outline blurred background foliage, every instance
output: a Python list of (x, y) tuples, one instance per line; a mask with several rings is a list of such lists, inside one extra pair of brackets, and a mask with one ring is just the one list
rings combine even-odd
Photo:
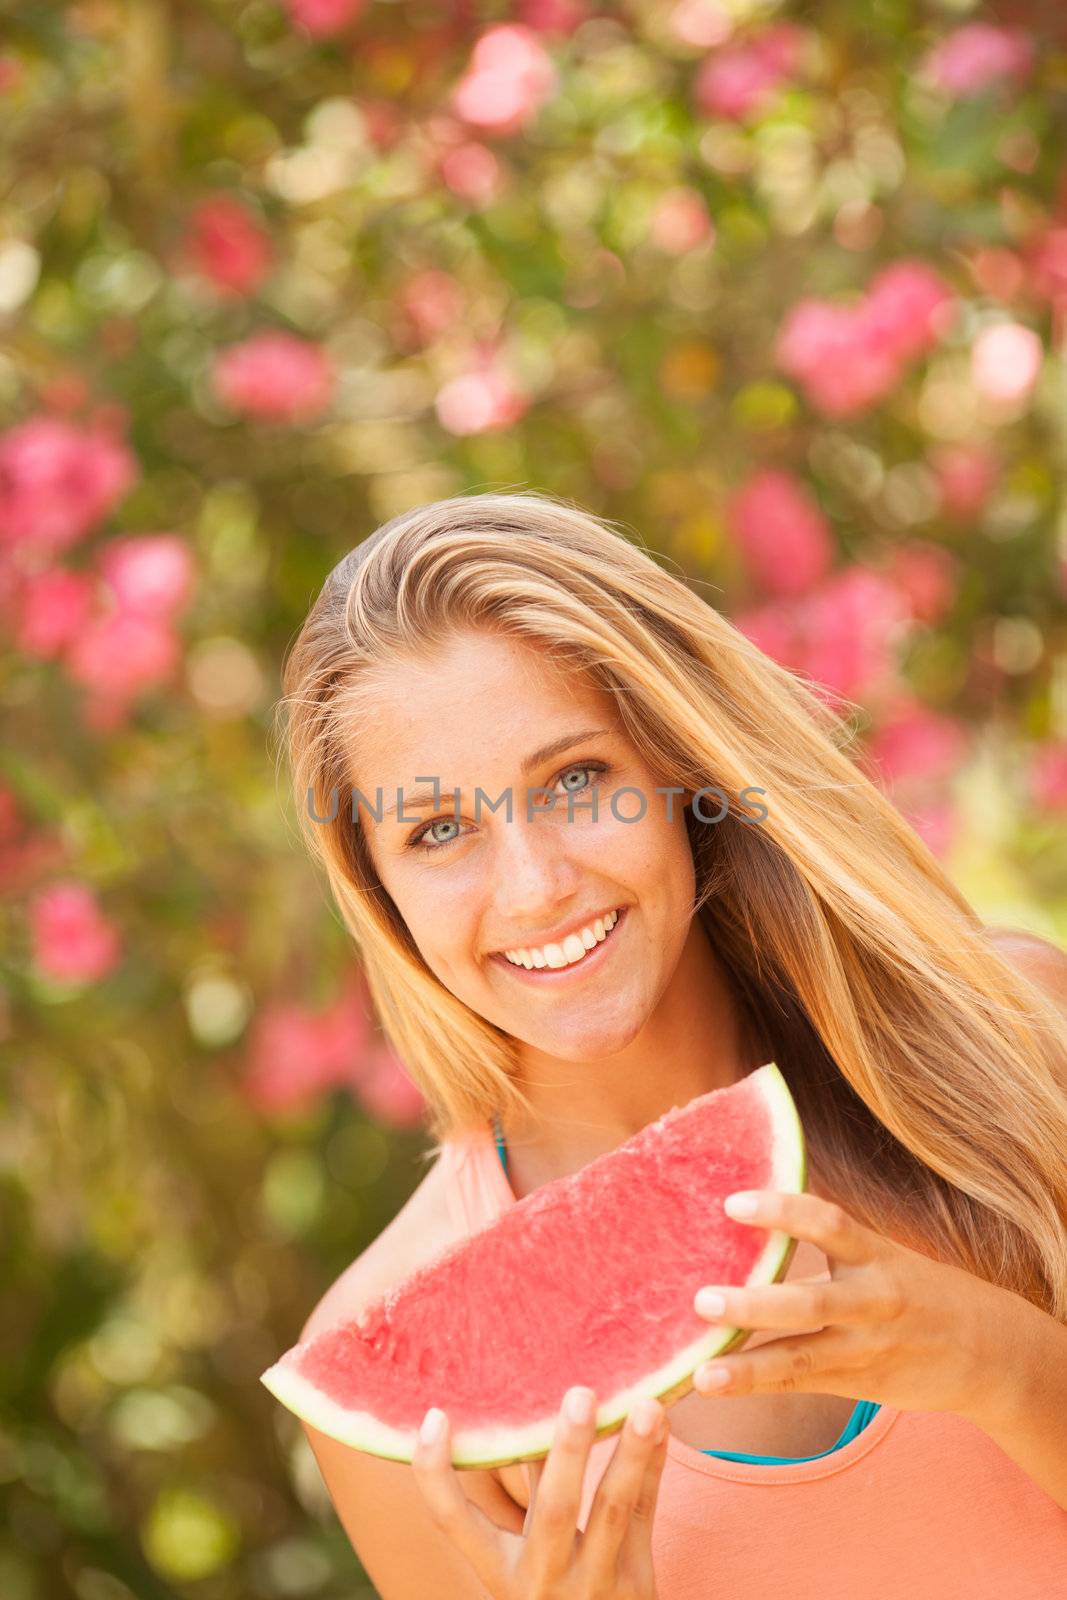
[(383, 1043), (339, 918), (303, 853), (270, 730), (282, 655), (329, 568), (382, 520), (416, 503), (469, 490), (538, 487), (622, 521), (778, 659), (859, 706), (862, 756), (986, 916), (1067, 941), (1067, 518), (1063, 486), (1067, 433), (1067, 27), (1059, 4), (913, 0), (652, 0), (600, 7), (589, 0), (85, 0), (8, 6), (0, 54), (0, 417), (0, 608), (5, 735), (0, 773), (0, 879), (5, 890), (0, 1367), (0, 1592), (6, 1600), (371, 1596), (294, 1421), (257, 1384), (330, 1280), (379, 1232), (421, 1177), (420, 1098)]

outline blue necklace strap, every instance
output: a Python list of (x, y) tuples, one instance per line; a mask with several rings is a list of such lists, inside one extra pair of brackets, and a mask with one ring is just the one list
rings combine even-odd
[(498, 1153), (506, 1175), (508, 1171), (507, 1150), (498, 1113), (493, 1120), (493, 1127), (495, 1140)]

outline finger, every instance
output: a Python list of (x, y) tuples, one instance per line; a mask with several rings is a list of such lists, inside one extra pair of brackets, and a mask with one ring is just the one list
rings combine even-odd
[[(666, 1420), (662, 1405), (654, 1399), (642, 1399), (636, 1403), (627, 1420), (608, 1466), (598, 1485), (581, 1543), (581, 1561), (587, 1582), (604, 1581), (612, 1575), (636, 1508), (641, 1502), (643, 1522), (649, 1514), (644, 1492), (645, 1479), (654, 1457), (666, 1455)], [(660, 1424), (665, 1430), (661, 1441), (656, 1437)], [(645, 1424), (650, 1429), (646, 1434), (639, 1431)]]
[[(446, 1414), (434, 1408), (423, 1419), (412, 1461), (413, 1472), (433, 1522), (454, 1542), (486, 1587), (492, 1589), (499, 1586), (505, 1556), (503, 1536), (507, 1533), (465, 1496), (451, 1461), (450, 1428)], [(430, 1420), (440, 1418), (435, 1434)]]
[(532, 1573), (542, 1584), (554, 1580), (566, 1572), (573, 1560), (584, 1475), (590, 1447), (595, 1436), (596, 1420), (596, 1396), (591, 1389), (578, 1385), (566, 1393), (556, 1425), (550, 1450), (536, 1484), (533, 1508), (527, 1519), (528, 1533), (527, 1557)]
[(718, 1325), (748, 1330), (773, 1329), (813, 1330), (830, 1324), (859, 1323), (874, 1320), (878, 1313), (874, 1299), (852, 1282), (798, 1279), (764, 1286), (737, 1286), (709, 1285), (698, 1290), (694, 1298), (694, 1308), (697, 1314)]
[[(870, 1260), (879, 1242), (879, 1236), (852, 1217), (840, 1206), (812, 1193), (793, 1193), (769, 1190), (737, 1191), (723, 1201), (726, 1214), (735, 1220), (750, 1225), (781, 1230), (796, 1238), (812, 1241), (827, 1255), (842, 1263), (857, 1265)], [(755, 1210), (743, 1213), (732, 1204), (742, 1193), (755, 1198)]]
[(630, 1575), (647, 1578), (647, 1589), (652, 1592), (654, 1577), (652, 1555), (652, 1535), (660, 1487), (668, 1452), (670, 1432), (664, 1413), (661, 1433), (647, 1462), (645, 1471), (618, 1557), (620, 1569)]
[[(734, 1396), (759, 1392), (812, 1392), (850, 1395), (850, 1388), (835, 1386), (844, 1378), (850, 1382), (850, 1364), (842, 1361), (843, 1340), (840, 1335), (829, 1329), (813, 1334), (803, 1334), (767, 1342), (754, 1351), (725, 1355), (697, 1368), (693, 1380), (694, 1387), (702, 1394)], [(727, 1383), (716, 1382), (714, 1376), (718, 1372), (726, 1372)]]
[(523, 1462), (527, 1472), (528, 1498), (523, 1531), (525, 1535), (529, 1530), (536, 1501), (539, 1484), (544, 1470), (544, 1457)]

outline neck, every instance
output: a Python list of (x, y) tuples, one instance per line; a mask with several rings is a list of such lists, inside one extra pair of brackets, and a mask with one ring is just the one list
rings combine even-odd
[(637, 1036), (621, 1052), (577, 1064), (523, 1046), (520, 1062), (522, 1086), (532, 1113), (513, 1116), (502, 1126), (508, 1149), (508, 1170), (513, 1189), (519, 1197), (546, 1182), (576, 1170), (621, 1143), (669, 1109), (710, 1091), (731, 1085), (767, 1060), (763, 1044), (748, 1021), (725, 964), (716, 954), (700, 916), (695, 916), (677, 967), (659, 1002)]

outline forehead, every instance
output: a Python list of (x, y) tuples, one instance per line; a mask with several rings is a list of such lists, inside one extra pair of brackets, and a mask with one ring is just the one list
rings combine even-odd
[(619, 728), (612, 697), (590, 682), (587, 676), (535, 643), (488, 632), (467, 632), (425, 653), (375, 668), (372, 676), (362, 681), (349, 743), (356, 781), (372, 781), (383, 772), (407, 780), (417, 776), (438, 777), (446, 784), (480, 780), (478, 774), (522, 757), (557, 731), (588, 726)]

